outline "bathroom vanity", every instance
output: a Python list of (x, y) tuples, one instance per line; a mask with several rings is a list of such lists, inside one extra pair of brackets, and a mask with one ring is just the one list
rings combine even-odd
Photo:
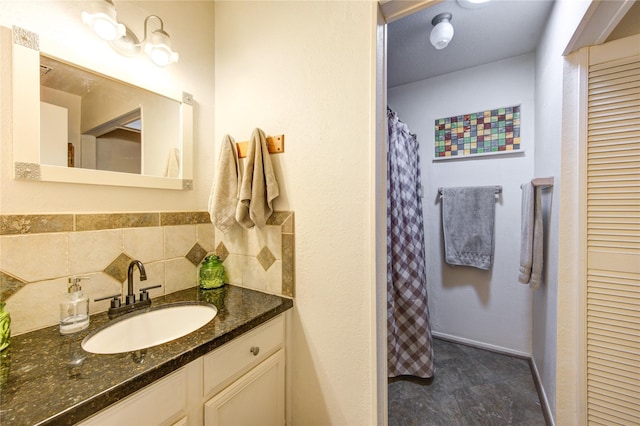
[(219, 291), (203, 290), (192, 288), (153, 299), (155, 305), (186, 301), (203, 301), (213, 303), (218, 309), (218, 315), (205, 326), (179, 339), (141, 351), (108, 355), (91, 354), (82, 350), (81, 343), (84, 337), (109, 321), (105, 312), (94, 316), (88, 329), (73, 335), (61, 336), (55, 326), (14, 337), (1, 359), (0, 424), (141, 424), (196, 425), (247, 424), (256, 419), (262, 424), (285, 424), (285, 386), (286, 313), (293, 305), (293, 300), (229, 285)]

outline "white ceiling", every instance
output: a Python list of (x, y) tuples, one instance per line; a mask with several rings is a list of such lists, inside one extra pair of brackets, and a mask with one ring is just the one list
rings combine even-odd
[[(387, 66), (388, 70), (388, 86), (392, 87), (516, 56), (534, 51), (539, 40), (554, 3), (550, 0), (493, 0), (479, 8), (462, 8), (456, 0), (446, 0), (441, 3), (388, 24)], [(430, 44), (429, 39), (433, 17), (442, 12), (452, 13), (452, 24), (455, 31), (453, 39), (445, 49), (437, 50)]]

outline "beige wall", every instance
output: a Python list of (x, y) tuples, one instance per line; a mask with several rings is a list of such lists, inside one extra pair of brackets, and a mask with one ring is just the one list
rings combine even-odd
[(374, 194), (374, 163), (372, 155), (375, 138), (373, 107), (375, 91), (375, 35), (376, 7), (374, 3), (342, 1), (254, 2), (216, 2), (215, 142), (219, 143), (226, 132), (238, 140), (247, 140), (253, 128), (260, 127), (268, 134), (285, 134), (285, 154), (272, 156), (281, 191), (275, 206), (280, 210), (294, 210), (296, 217), (296, 308), (293, 323), (293, 424), (371, 425), (376, 423), (374, 405), (375, 376), (374, 356), (376, 349), (373, 310), (375, 299), (373, 271), (375, 258), (371, 207)]
[[(10, 59), (7, 55), (9, 46), (2, 45), (2, 62), (0, 144), (1, 171), (0, 180), (0, 214), (25, 213), (206, 210), (213, 172), (214, 57), (213, 46), (214, 30), (212, 24), (214, 17), (214, 2), (196, 1), (117, 1), (118, 17), (141, 38), (144, 19), (148, 14), (158, 14), (164, 21), (164, 29), (171, 37), (173, 48), (180, 53), (180, 61), (165, 68), (156, 67), (146, 57), (126, 58), (116, 53), (104, 42), (95, 36), (79, 17), (84, 3), (77, 1), (0, 0), (0, 25), (11, 28), (12, 24), (39, 33), (43, 52), (51, 46), (63, 49), (71, 62), (91, 64), (105, 73), (161, 93), (186, 91), (194, 95), (194, 189), (190, 191), (179, 191), (20, 181), (12, 180), (12, 153), (11, 102)], [(156, 28), (152, 19), (150, 29)]]

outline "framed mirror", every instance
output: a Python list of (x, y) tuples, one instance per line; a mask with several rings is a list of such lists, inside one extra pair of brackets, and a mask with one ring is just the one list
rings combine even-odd
[(14, 179), (169, 189), (192, 189), (193, 104), (191, 95), (184, 93), (180, 96), (156, 93), (101, 74), (93, 70), (69, 63), (55, 54), (40, 52), (37, 34), (13, 27), (13, 81), (14, 99)]

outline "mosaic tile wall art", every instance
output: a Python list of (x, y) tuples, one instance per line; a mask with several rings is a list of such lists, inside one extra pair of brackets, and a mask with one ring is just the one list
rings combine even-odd
[(472, 156), (482, 154), (492, 154), (520, 150), (520, 124), (521, 114), (519, 105), (444, 118), (435, 119), (435, 148), (434, 157), (439, 158)]

